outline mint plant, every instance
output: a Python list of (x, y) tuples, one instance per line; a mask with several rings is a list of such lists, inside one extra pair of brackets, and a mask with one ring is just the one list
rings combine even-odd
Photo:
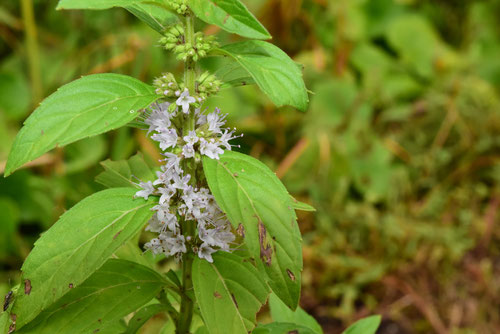
[[(184, 64), (184, 76), (176, 78), (172, 73), (161, 73), (151, 85), (127, 76), (115, 74), (98, 74), (83, 77), (62, 87), (43, 101), (27, 120), (15, 139), (5, 170), (7, 176), (26, 163), (54, 148), (127, 125), (141, 128), (156, 143), (164, 156), (159, 167), (150, 165), (138, 154), (125, 161), (106, 161), (102, 163), (105, 170), (95, 180), (109, 188), (89, 196), (63, 214), (57, 222), (41, 236), (22, 266), (21, 284), (13, 288), (5, 298), (0, 324), (1, 333), (135, 333), (151, 318), (160, 313), (167, 315), (162, 333), (323, 333), (315, 320), (298, 306), (300, 296), (302, 263), (301, 238), (295, 210), (314, 210), (309, 206), (293, 199), (273, 172), (258, 160), (233, 150), (232, 140), (243, 135), (225, 127), (227, 115), (217, 108), (209, 111), (203, 103), (224, 88), (256, 83), (277, 106), (289, 105), (303, 111), (307, 109), (308, 97), (300, 69), (282, 50), (263, 40), (272, 37), (239, 0), (60, 0), (58, 9), (103, 9), (123, 7), (160, 33), (159, 44)], [(252, 40), (220, 46), (215, 37), (195, 30), (195, 18)], [(204, 57), (227, 57), (230, 61), (220, 75), (201, 70), (198, 62)], [(380, 321), (380, 317), (371, 317), (348, 329), (346, 333), (374, 333)], [(256, 314), (269, 299), (273, 323), (257, 325)], [(179, 270), (162, 271), (157, 261), (171, 257)], [(140, 250), (139, 239), (144, 230), (153, 236)]]
[[(126, 162), (104, 162), (105, 171), (96, 180), (110, 188), (88, 197), (66, 212), (37, 242), (22, 267), (22, 283), (11, 292), (0, 323), (4, 331), (20, 333), (134, 333), (150, 317), (161, 312), (167, 313), (176, 333), (248, 333), (256, 327), (256, 314), (266, 302), (271, 290), (289, 309), (296, 310), (299, 301), (302, 264), (301, 239), (294, 209), (301, 206), (288, 193), (276, 176), (260, 161), (232, 150), (231, 140), (239, 136), (234, 129), (224, 128), (226, 116), (220, 109), (208, 110), (202, 105), (206, 99), (218, 93), (222, 86), (231, 87), (251, 78), (278, 106), (289, 105), (305, 111), (308, 97), (299, 67), (280, 49), (262, 40), (272, 37), (239, 0), (211, 1), (199, 0), (145, 1), (123, 0), (61, 0), (57, 9), (104, 9), (122, 6), (162, 34), (159, 44), (184, 63), (184, 76), (178, 79), (171, 73), (163, 73), (150, 85), (130, 77), (116, 74), (99, 74), (86, 76), (64, 86), (43, 101), (27, 120), (15, 139), (6, 167), (5, 176), (51, 149), (130, 124), (143, 128), (164, 154), (159, 170), (152, 170), (138, 154)], [(222, 57), (232, 58), (231, 68), (240, 75), (227, 81), (199, 68), (198, 61), (203, 57)], [(214, 37), (195, 31), (195, 18), (252, 40), (221, 46)], [(173, 257), (181, 271), (158, 272), (153, 256)], [(145, 226), (155, 236), (144, 246), (145, 254), (139, 249), (137, 239)], [(203, 320), (195, 327), (193, 317)], [(124, 317), (134, 313), (134, 317), (125, 322)]]

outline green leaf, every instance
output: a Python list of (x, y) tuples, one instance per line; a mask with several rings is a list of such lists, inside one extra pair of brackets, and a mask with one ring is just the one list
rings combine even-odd
[(84, 199), (64, 214), (60, 218), (37, 242), (22, 267), (22, 280), (24, 287), (24, 293), (19, 293), (13, 311), (17, 316), (17, 327), (20, 328), (73, 288), (77, 287), (94, 272), (122, 245), (138, 233), (152, 214), (151, 208), (155, 205), (154, 200), (133, 199), (137, 189), (129, 188), (113, 188), (96, 193)]
[(272, 37), (266, 29), (244, 5), (238, 0), (190, 0), (189, 6), (198, 18), (207, 23), (216, 25), (228, 32), (237, 34), (244, 37), (255, 39), (269, 39)]
[(250, 75), (240, 64), (235, 61), (231, 60), (232, 61), (226, 61), (223, 65), (219, 67), (215, 73), (216, 77), (221, 80), (224, 84), (220, 88), (229, 88), (233, 87), (250, 85), (255, 84), (255, 81)]
[(359, 320), (345, 330), (342, 334), (375, 334), (380, 324), (381, 320), (381, 316), (379, 315), (375, 315)]
[(94, 74), (74, 81), (62, 87), (43, 101), (25, 122), (23, 127), (17, 135), (10, 152), (5, 172), (6, 177), (25, 163), (34, 159), (57, 146), (63, 146), (83, 138), (93, 136), (123, 126), (137, 117), (139, 110), (147, 107), (158, 98), (152, 87), (136, 79), (127, 76), (115, 74)]
[(57, 10), (78, 9), (88, 9), (97, 10), (108, 9), (114, 7), (124, 7), (133, 5), (138, 3), (145, 2), (145, 0), (60, 0), (56, 8)]
[(43, 312), (31, 322), (15, 333), (22, 334), (34, 333), (39, 334), (63, 334), (68, 333), (77, 334), (98, 333), (104, 328), (141, 307), (153, 298), (161, 289), (164, 283), (162, 276), (153, 270), (130, 261), (112, 259), (107, 262), (97, 271), (78, 287), (73, 289)]
[(292, 197), (291, 198), (293, 207), (295, 210), (304, 211), (315, 212), (316, 210), (314, 207), (306, 203), (302, 202), (299, 201)]
[(245, 242), (252, 256), (259, 260), (260, 266), (264, 268), (269, 284), (275, 293), (293, 310), (297, 307), (300, 294), (300, 287), (302, 264), (301, 238), (290, 196), (284, 186), (270, 169), (259, 161), (249, 156), (237, 152), (227, 151), (217, 161), (205, 157), (202, 161), (208, 184), (217, 202), (235, 228), (244, 228)]
[(193, 283), (195, 295), (205, 324), (211, 334), (224, 334), (228, 333), (237, 334), (247, 334), (255, 327), (256, 319), (256, 314), (265, 302), (268, 294), (268, 287), (258, 271), (248, 260), (234, 254), (219, 252), (213, 256), (214, 262), (210, 263), (205, 260), (196, 257), (193, 264)]
[(158, 303), (156, 303), (145, 306), (135, 313), (128, 323), (127, 330), (122, 334), (136, 334), (141, 327), (152, 317), (157, 314), (163, 311), (166, 311), (166, 306)]
[(95, 181), (109, 188), (118, 187), (139, 187), (135, 184), (138, 180), (133, 180), (134, 177), (145, 182), (155, 180), (155, 175), (152, 169), (144, 159), (142, 153), (138, 153), (127, 160), (114, 161), (106, 160), (100, 163), (104, 167), (105, 171), (96, 176)]
[(292, 333), (297, 334), (315, 334), (317, 333), (308, 328), (298, 324), (288, 323), (280, 323), (276, 322), (271, 324), (259, 325), (251, 334), (288, 334)]
[(153, 29), (161, 33), (170, 25), (178, 21), (178, 17), (174, 14), (165, 8), (165, 5), (158, 1), (149, 1), (141, 3), (135, 3), (131, 5), (124, 6), (126, 9), (142, 21), (149, 25)]
[(271, 294), (269, 300), (269, 304), (273, 321), (278, 322), (291, 323), (300, 325), (308, 328), (316, 334), (323, 334), (323, 330), (316, 320), (310, 315), (306, 313), (303, 309), (299, 307), (294, 311), (290, 310), (275, 294)]
[(306, 88), (302, 76), (302, 72), (294, 61), (284, 52), (277, 47), (269, 43), (262, 41), (245, 41), (227, 45), (214, 51), (214, 53), (218, 53), (232, 57), (236, 61), (244, 68), (255, 81), (260, 88), (265, 92), (277, 107), (288, 105), (295, 107), (302, 111), (306, 111), (309, 101)]

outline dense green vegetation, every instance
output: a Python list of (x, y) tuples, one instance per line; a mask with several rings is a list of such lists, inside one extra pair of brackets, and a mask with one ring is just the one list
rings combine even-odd
[[(338, 333), (356, 319), (375, 312), (383, 316), (380, 333), (494, 333), (500, 331), (500, 233), (498, 227), (500, 216), (500, 1), (430, 0), (263, 0), (246, 2), (272, 34), (274, 43), (303, 65), (306, 83), (311, 92), (308, 112), (276, 109), (268, 98), (252, 85), (223, 92), (212, 104), (220, 106), (244, 137), (238, 140), (242, 150), (268, 163), (295, 197), (314, 206), (318, 211), (302, 213), (299, 220), (304, 238), (304, 262), (302, 306), (319, 320), (327, 333)], [(177, 64), (156, 46), (159, 36), (122, 8), (103, 12), (55, 12), (57, 1), (34, 1), (36, 23), (22, 12), (22, 6), (32, 2), (8, 0), (0, 4), (0, 172), (3, 168), (12, 142), (23, 121), (43, 97), (81, 75), (104, 72), (124, 73), (150, 83), (155, 75)], [(104, 168), (95, 167), (99, 161), (127, 159), (138, 149), (151, 161), (159, 159), (159, 151), (141, 130), (129, 127), (54, 150), (0, 182), (0, 294), (5, 295), (19, 280), (19, 269), (36, 239), (68, 208), (103, 186), (93, 180)], [(158, 332), (154, 320), (146, 325), (146, 333)], [(222, 39), (234, 41), (236, 37), (221, 33)], [(208, 58), (203, 65), (212, 69), (215, 64)]]

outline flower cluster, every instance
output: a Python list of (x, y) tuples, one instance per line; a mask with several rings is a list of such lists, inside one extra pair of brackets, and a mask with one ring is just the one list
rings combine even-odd
[(170, 50), (174, 52), (178, 60), (186, 61), (187, 59), (191, 59), (195, 61), (207, 56), (208, 52), (212, 49), (218, 46), (214, 36), (206, 36), (201, 32), (194, 33), (194, 40), (192, 44), (185, 40), (184, 28), (182, 24), (176, 24), (167, 29), (163, 34), (164, 36), (158, 41), (166, 50)]
[[(214, 112), (206, 114), (199, 109), (195, 109), (194, 129), (186, 132), (176, 126), (181, 120), (185, 120), (196, 101), (186, 89), (173, 104), (166, 102), (153, 105), (144, 121), (148, 127), (148, 133), (154, 141), (158, 142), (165, 158), (155, 181), (142, 182), (138, 183), (142, 189), (136, 193), (136, 197), (147, 198), (152, 195), (158, 196), (158, 203), (153, 209), (155, 213), (149, 223), (147, 230), (160, 234), (144, 246), (155, 254), (163, 253), (179, 260), (189, 247), (202, 258), (212, 263), (212, 254), (218, 250), (228, 251), (235, 238), (230, 224), (207, 188), (193, 182), (192, 177), (186, 170), (195, 170), (203, 155), (213, 159), (218, 159), (225, 149), (231, 150), (230, 140), (234, 138), (234, 131), (223, 128), (226, 115), (221, 114), (220, 110), (216, 108)], [(182, 234), (186, 224), (196, 224), (198, 234), (194, 236)]]

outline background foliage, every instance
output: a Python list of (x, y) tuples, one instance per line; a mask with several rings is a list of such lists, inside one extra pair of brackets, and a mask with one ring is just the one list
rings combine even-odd
[[(241, 150), (265, 161), (274, 170), (295, 197), (318, 208), (316, 213), (300, 213), (299, 220), (305, 243), (302, 306), (319, 320), (327, 333), (338, 333), (356, 319), (375, 312), (383, 315), (380, 333), (495, 333), (500, 331), (500, 233), (498, 228), (500, 205), (500, 1), (496, 0), (335, 0), (257, 0), (245, 1), (273, 36), (273, 42), (304, 66), (307, 87), (312, 91), (310, 109), (305, 113), (274, 108), (270, 100), (252, 86), (226, 91), (211, 102), (230, 114), (229, 119), (245, 136), (240, 140)], [(156, 44), (159, 36), (123, 9), (98, 12), (79, 11), (55, 12), (57, 1), (34, 1), (35, 24), (21, 8), (32, 1), (5, 0), (0, 7), (0, 172), (4, 170), (7, 154), (20, 125), (41, 99), (62, 85), (82, 75), (104, 72), (125, 73), (147, 82), (162, 71), (183, 69)], [(103, 169), (98, 161), (126, 159), (138, 149), (152, 162), (160, 155), (141, 130), (124, 128), (107, 135), (98, 136), (52, 151), (5, 179), (0, 177), (0, 292), (4, 294), (19, 281), (19, 268), (40, 233), (47, 229), (64, 211), (83, 198), (104, 187), (93, 180)], [(146, 333), (157, 333), (154, 317), (142, 330)], [(216, 65), (208, 58), (203, 65), (208, 68)], [(220, 31), (222, 40), (229, 41), (229, 35)], [(210, 33), (218, 32), (213, 26), (204, 28)]]

